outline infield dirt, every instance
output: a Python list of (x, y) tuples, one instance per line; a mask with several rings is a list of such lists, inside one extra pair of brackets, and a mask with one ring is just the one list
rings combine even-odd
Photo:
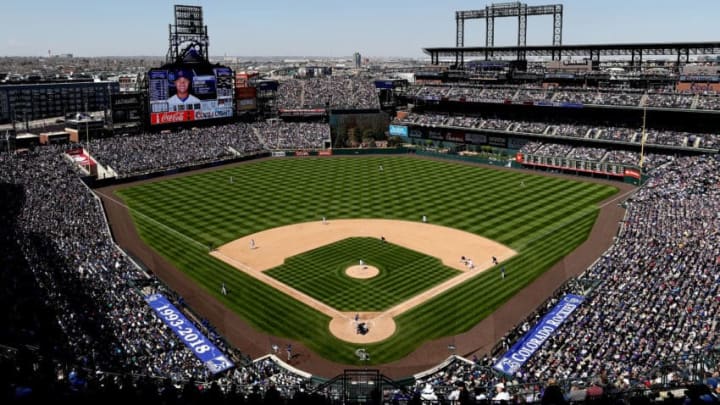
[[(284, 293), (301, 301), (332, 318), (329, 327), (330, 332), (338, 338), (353, 343), (371, 343), (381, 341), (391, 336), (396, 328), (393, 318), (421, 304), (493, 266), (493, 256), (501, 263), (515, 255), (515, 251), (495, 241), (464, 231), (428, 223), (379, 219), (348, 219), (344, 220), (308, 222), (274, 228), (246, 236), (221, 246), (210, 254), (215, 257)], [(341, 312), (304, 293), (265, 274), (266, 270), (279, 266), (288, 258), (350, 237), (378, 237), (378, 243), (393, 243), (438, 258), (442, 263), (463, 273), (431, 288), (383, 312), (362, 312), (356, 313), (368, 327), (366, 333), (358, 333), (354, 313)]]

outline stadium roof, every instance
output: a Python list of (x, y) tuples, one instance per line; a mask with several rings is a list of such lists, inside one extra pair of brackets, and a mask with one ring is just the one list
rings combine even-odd
[(429, 55), (434, 59), (438, 57), (477, 56), (517, 56), (523, 54), (527, 56), (550, 56), (557, 60), (564, 56), (585, 56), (589, 57), (635, 55), (673, 55), (677, 56), (704, 55), (720, 55), (720, 40), (712, 42), (688, 42), (666, 43), (636, 43), (614, 44), (586, 44), (553, 46), (549, 45), (541, 46), (529, 46), (483, 47), (445, 47), (423, 48), (423, 52)]

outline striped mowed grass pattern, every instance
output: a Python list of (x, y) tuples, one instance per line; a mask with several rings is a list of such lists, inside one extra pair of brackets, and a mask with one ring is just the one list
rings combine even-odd
[[(372, 353), (372, 364), (380, 364), (402, 358), (425, 341), (466, 331), (477, 323), (585, 240), (597, 216), (597, 203), (617, 192), (616, 187), (535, 175), (523, 172), (495, 170), (449, 162), (402, 157), (364, 157), (360, 158), (326, 158), (284, 159), (260, 161), (207, 173), (155, 182), (118, 191), (129, 207), (141, 236), (151, 246), (255, 327), (269, 333), (298, 340), (328, 359), (347, 364), (358, 364), (353, 345), (338, 340), (327, 332), (329, 318), (208, 255), (207, 245), (218, 246), (248, 234), (279, 226), (328, 218), (381, 218), (419, 221), (423, 214), (433, 223), (472, 232), (500, 242), (516, 250), (519, 254), (505, 263), (507, 278), (501, 281), (498, 266), (399, 316), (395, 335), (386, 341), (366, 346)], [(224, 281), (231, 292), (227, 297), (220, 294), (219, 287)]]
[[(380, 312), (400, 303), (439, 283), (461, 273), (444, 265), (438, 259), (389, 243), (383, 243), (377, 238), (349, 238), (287, 259), (283, 265), (265, 272), (276, 279), (317, 299), (340, 311)], [(349, 266), (358, 265), (360, 258), (365, 264), (377, 267), (381, 271), (376, 277), (369, 279), (355, 279), (346, 275), (345, 271)]]

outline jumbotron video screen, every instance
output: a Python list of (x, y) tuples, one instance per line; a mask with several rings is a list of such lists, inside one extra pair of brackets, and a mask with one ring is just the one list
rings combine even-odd
[(170, 124), (231, 117), (233, 113), (233, 105), (232, 70), (226, 67), (187, 65), (180, 65), (149, 70), (148, 74), (150, 113), (150, 125)]

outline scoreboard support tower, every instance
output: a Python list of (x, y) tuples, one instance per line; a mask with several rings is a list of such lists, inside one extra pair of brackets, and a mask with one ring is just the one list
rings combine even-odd
[(178, 62), (186, 56), (190, 52), (194, 53), (194, 57), (204, 60), (209, 60), (209, 40), (207, 27), (203, 21), (202, 7), (197, 6), (175, 5), (174, 12), (175, 24), (169, 24), (169, 46), (166, 58), (166, 63), (173, 63)]
[[(527, 27), (527, 16), (553, 15), (553, 35), (552, 46), (562, 46), (562, 24), (563, 8), (562, 4), (532, 6), (519, 2), (510, 2), (508, 3), (496, 3), (486, 6), (484, 10), (456, 11), (456, 48), (464, 48), (464, 32), (465, 20), (476, 19), (484, 19), (486, 23), (486, 48), (494, 48), (494, 26), (495, 18), (508, 17), (517, 17), (518, 21), (517, 43), (518, 49), (517, 60), (525, 60), (525, 53), (523, 49), (526, 45)], [(456, 66), (462, 66), (465, 61), (461, 52), (456, 59)], [(494, 55), (490, 52), (485, 55), (486, 60), (491, 59)], [(557, 57), (553, 55), (553, 61)], [(559, 59), (559, 52), (557, 58)]]

